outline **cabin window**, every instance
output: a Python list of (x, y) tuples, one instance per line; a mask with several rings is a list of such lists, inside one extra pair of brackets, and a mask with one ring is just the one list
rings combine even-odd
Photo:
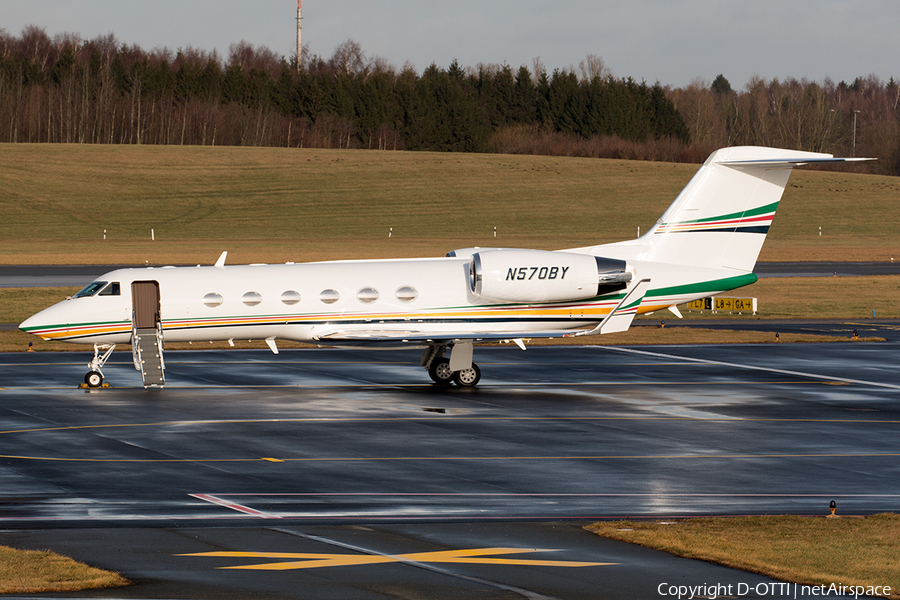
[(281, 301), (286, 305), (295, 305), (299, 303), (301, 299), (301, 295), (297, 291), (291, 290), (286, 290), (281, 296)]
[(332, 304), (336, 302), (340, 299), (340, 294), (336, 290), (332, 289), (325, 289), (320, 294), (320, 300), (324, 303), (328, 304)]
[(262, 301), (262, 297), (260, 293), (253, 291), (245, 293), (242, 297), (242, 301), (245, 305), (250, 306), (255, 306), (259, 305)]
[(363, 303), (373, 303), (378, 300), (379, 296), (378, 291), (371, 287), (367, 287), (359, 290), (357, 296), (358, 300)]
[(204, 305), (208, 307), (213, 308), (220, 306), (223, 302), (223, 298), (220, 294), (216, 293), (208, 293), (203, 297), (203, 301)]
[(112, 282), (101, 291), (100, 290), (99, 296), (120, 296), (120, 282)]
[(396, 290), (396, 298), (402, 302), (411, 302), (417, 299), (418, 293), (416, 289), (410, 286), (403, 286)]
[(89, 297), (93, 296), (108, 283), (104, 281), (96, 281), (89, 284), (73, 296), (73, 298)]

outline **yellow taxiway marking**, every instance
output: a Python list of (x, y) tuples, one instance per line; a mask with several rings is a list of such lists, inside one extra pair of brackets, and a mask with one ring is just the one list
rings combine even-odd
[(295, 559), (288, 561), (263, 563), (238, 566), (218, 567), (222, 569), (269, 570), (283, 570), (378, 564), (397, 562), (476, 564), (575, 567), (601, 566), (614, 565), (619, 563), (607, 563), (526, 559), (496, 558), (500, 555), (560, 551), (553, 549), (496, 548), (467, 549), (388, 555), (258, 552), (221, 551), (175, 555), (197, 557), (250, 558)]

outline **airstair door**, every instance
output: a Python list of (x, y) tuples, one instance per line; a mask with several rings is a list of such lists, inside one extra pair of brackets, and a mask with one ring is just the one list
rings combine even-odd
[(157, 325), (160, 321), (160, 298), (159, 285), (157, 281), (136, 281), (132, 283), (132, 296), (134, 320), (133, 327), (139, 329), (156, 329)]
[(132, 286), (133, 321), (132, 340), (132, 346), (135, 368), (142, 373), (144, 387), (163, 387), (165, 383), (164, 373), (163, 346), (161, 322), (160, 299), (159, 285), (157, 281), (134, 281)]

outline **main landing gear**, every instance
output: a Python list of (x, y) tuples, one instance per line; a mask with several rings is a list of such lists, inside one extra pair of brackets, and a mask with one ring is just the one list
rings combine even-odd
[(437, 385), (449, 385), (453, 382), (460, 387), (475, 387), (481, 379), (481, 369), (473, 362), (470, 367), (455, 371), (450, 368), (450, 359), (443, 356), (446, 346), (434, 346), (426, 349), (422, 363), (428, 370), (428, 374)]
[[(110, 357), (115, 347), (115, 344), (94, 344), (94, 357), (86, 366), (91, 370), (84, 376), (84, 383), (91, 388), (98, 388), (102, 386), (103, 380), (102, 367)], [(104, 351), (101, 356), (101, 351)]]

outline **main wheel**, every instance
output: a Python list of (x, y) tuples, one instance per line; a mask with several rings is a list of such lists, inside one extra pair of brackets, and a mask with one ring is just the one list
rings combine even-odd
[(429, 375), (435, 383), (442, 385), (448, 385), (452, 380), (454, 375), (450, 368), (450, 362), (448, 358), (441, 357), (434, 360), (431, 365), (428, 371)]
[(480, 380), (481, 374), (480, 368), (477, 365), (473, 363), (471, 368), (458, 371), (453, 374), (453, 379), (456, 384), (461, 387), (475, 387)]
[(84, 382), (90, 387), (96, 388), (101, 386), (103, 381), (103, 377), (101, 373), (97, 371), (91, 371), (85, 375)]

